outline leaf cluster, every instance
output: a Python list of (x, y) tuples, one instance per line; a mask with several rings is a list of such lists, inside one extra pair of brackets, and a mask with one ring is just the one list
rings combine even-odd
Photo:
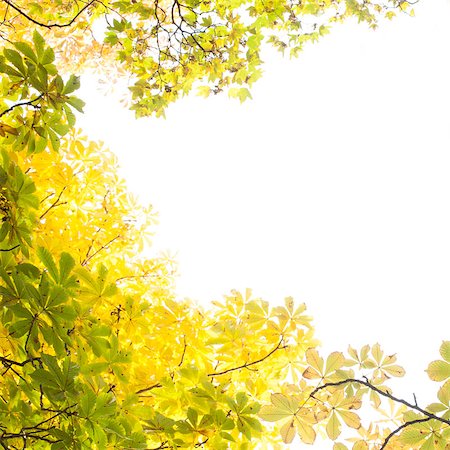
[[(324, 432), (328, 439), (335, 441), (334, 450), (344, 450), (350, 448), (354, 450), (373, 449), (403, 449), (416, 448), (424, 450), (430, 448), (447, 450), (450, 434), (450, 417), (449, 402), (450, 392), (448, 362), (449, 341), (444, 341), (440, 350), (443, 360), (434, 361), (429, 365), (428, 374), (433, 381), (444, 381), (437, 394), (439, 402), (430, 404), (425, 408), (394, 396), (387, 383), (391, 377), (400, 377), (404, 375), (404, 369), (396, 363), (396, 355), (385, 355), (378, 344), (371, 347), (366, 345), (359, 351), (349, 347), (347, 355), (337, 352), (330, 354), (325, 361), (313, 347), (306, 352), (306, 359), (309, 364), (303, 373), (303, 379), (298, 385), (290, 386), (286, 393), (272, 393), (271, 403), (261, 407), (259, 415), (263, 420), (273, 422), (285, 420), (279, 431), (284, 443), (291, 443), (297, 433), (303, 442), (311, 445), (316, 439), (317, 433)], [(381, 417), (377, 420), (373, 420), (368, 424), (364, 424), (363, 417), (367, 417), (367, 407), (373, 408)], [(348, 431), (355, 430), (358, 434), (345, 436), (346, 441), (352, 443), (351, 447), (337, 440), (343, 437), (344, 427)]]
[[(104, 74), (109, 83), (115, 78), (133, 77), (129, 86), (131, 93), (131, 107), (138, 117), (154, 114), (163, 115), (167, 105), (194, 90), (203, 96), (228, 91), (229, 95), (242, 101), (251, 98), (250, 87), (262, 74), (262, 52), (266, 43), (280, 51), (296, 57), (307, 43), (315, 42), (328, 33), (334, 23), (352, 19), (367, 23), (373, 29), (381, 18), (392, 18), (398, 13), (413, 14), (410, 2), (399, 0), (324, 0), (310, 0), (298, 3), (282, 0), (184, 0), (157, 0), (153, 2), (114, 0), (63, 3), (55, 0), (46, 0), (42, 2), (31, 2), (25, 7), (11, 8), (3, 4), (3, 29), (10, 39), (16, 35), (21, 38), (27, 36), (22, 29), (31, 23), (45, 30), (47, 38), (53, 45), (63, 50), (61, 56), (64, 66), (79, 70), (88, 68)], [(65, 39), (68, 24), (74, 40)]]

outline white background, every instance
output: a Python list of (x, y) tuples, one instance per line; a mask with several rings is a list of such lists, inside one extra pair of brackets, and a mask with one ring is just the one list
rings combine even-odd
[(308, 46), (296, 61), (269, 54), (264, 76), (252, 90), (253, 100), (242, 105), (221, 95), (204, 100), (193, 95), (168, 108), (167, 120), (151, 118), (137, 121), (112, 98), (99, 95), (88, 80), (81, 95), (89, 102), (80, 123), (92, 138), (101, 138), (118, 154), (130, 187), (160, 212), (160, 224), (153, 248), (170, 250), (181, 263), (177, 294), (204, 302), (219, 298), (233, 288), (252, 287), (255, 294), (278, 303), (288, 294), (307, 304), (315, 320), (317, 335), (327, 351), (378, 342), (390, 353), (396, 352), (410, 375), (397, 386), (399, 393), (411, 400), (413, 391), (423, 407), (436, 388), (423, 371), (431, 359), (437, 358), (440, 341), (450, 338), (450, 26), (450, 4), (448, 0), (422, 1), (416, 8), (416, 18), (402, 17), (383, 25), (374, 33), (364, 25), (348, 24), (339, 27), (317, 44)]

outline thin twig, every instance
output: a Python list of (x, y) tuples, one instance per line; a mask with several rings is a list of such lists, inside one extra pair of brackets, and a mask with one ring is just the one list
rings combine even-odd
[(162, 387), (163, 386), (159, 383), (157, 383), (153, 385), (146, 388), (141, 389), (135, 392), (136, 395), (138, 395), (149, 391), (153, 389)]
[(182, 354), (180, 361), (178, 365), (178, 367), (181, 367), (184, 361), (184, 359), (186, 351), (187, 345), (186, 341), (186, 337), (184, 335), (183, 338), (184, 345), (183, 349)]
[(47, 213), (53, 208), (60, 205), (67, 204), (67, 202), (63, 202), (59, 203), (59, 199), (60, 200), (63, 193), (67, 187), (68, 186), (64, 186), (57, 198), (40, 217), (40, 220), (42, 220)]
[(62, 28), (71, 26), (77, 19), (86, 9), (98, 0), (92, 0), (86, 4), (83, 8), (81, 8), (78, 12), (68, 23), (62, 24), (54, 23), (46, 24), (38, 21), (30, 16), (9, 0), (3, 0), (3, 2), (7, 4), (21, 15), (33, 23), (39, 26), (46, 28)]
[(43, 97), (44, 94), (42, 93), (37, 97), (31, 100), (23, 102), (20, 102), (11, 106), (11, 107), (4, 111), (0, 113), (0, 117), (10, 112), (17, 107), (22, 106), (32, 106), (36, 108), (37, 106), (33, 104), (35, 102), (39, 100)]
[(250, 367), (251, 366), (259, 363), (270, 357), (270, 356), (278, 350), (287, 348), (287, 345), (282, 345), (283, 341), (283, 337), (275, 348), (270, 351), (267, 355), (255, 361), (249, 362), (251, 363), (246, 363), (236, 367), (224, 370), (224, 371), (212, 373), (211, 373), (206, 376), (213, 377), (226, 374), (230, 372)]
[(326, 383), (314, 389), (308, 397), (315, 398), (314, 395), (318, 392), (329, 387), (335, 387), (350, 383), (356, 383), (365, 386), (383, 396), (390, 399), (397, 403), (401, 403), (411, 409), (421, 413), (430, 419), (434, 419), (450, 426), (450, 420), (435, 415), (426, 410), (403, 399), (396, 397), (388, 392), (384, 391), (370, 383), (368, 380), (363, 380), (350, 378), (336, 382), (332, 382)]
[[(116, 240), (120, 238), (122, 236), (118, 235), (117, 236), (113, 238), (105, 244), (103, 245), (96, 251), (91, 255), (89, 256), (86, 255), (85, 259), (81, 262), (81, 265), (84, 266), (88, 263), (89, 259), (90, 260), (101, 251), (105, 249)], [(91, 246), (89, 250), (93, 247)]]
[(20, 247), (20, 244), (15, 245), (14, 247), (7, 249), (0, 249), (0, 252), (8, 252), (14, 250), (19, 247)]
[(385, 438), (383, 443), (379, 450), (381, 450), (385, 449), (387, 445), (391, 438), (395, 436), (399, 431), (411, 425), (418, 423), (422, 423), (430, 420), (432, 419), (428, 417), (426, 418), (418, 419), (406, 422), (397, 428), (393, 431)]

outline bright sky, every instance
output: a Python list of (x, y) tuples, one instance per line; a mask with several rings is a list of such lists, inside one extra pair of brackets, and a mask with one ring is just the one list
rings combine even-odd
[(396, 353), (409, 374), (407, 383), (399, 383), (397, 392), (411, 400), (413, 391), (423, 407), (429, 399), (428, 394), (436, 389), (423, 372), (428, 362), (437, 357), (441, 340), (450, 338), (450, 127), (449, 0), (419, 2), (415, 18), (402, 17), (372, 32), (362, 25), (344, 25), (317, 44), (309, 46), (296, 61), (269, 54), (264, 76), (252, 90), (253, 100), (242, 105), (221, 95), (206, 100), (191, 96), (168, 109), (166, 120), (152, 118), (137, 121), (113, 99), (100, 96), (88, 85), (82, 95), (89, 102), (81, 124), (91, 137), (104, 140), (118, 155), (130, 188), (160, 212), (160, 223), (154, 247), (171, 250), (181, 264), (177, 293), (203, 302), (219, 298), (233, 288), (251, 287), (256, 295), (278, 303), (288, 294), (307, 304), (326, 352), (379, 341), (388, 353)]

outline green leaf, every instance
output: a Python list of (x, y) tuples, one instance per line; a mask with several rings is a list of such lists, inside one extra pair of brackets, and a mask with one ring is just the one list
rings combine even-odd
[(53, 130), (60, 136), (63, 136), (68, 133), (70, 129), (69, 125), (68, 125), (61, 123), (54, 123), (50, 125)]
[(48, 271), (53, 280), (57, 283), (58, 283), (59, 279), (58, 271), (54, 260), (51, 254), (47, 249), (43, 247), (39, 247), (36, 252), (37, 255), (40, 260), (44, 265)]
[(426, 436), (426, 435), (423, 434), (422, 430), (411, 427), (408, 427), (404, 429), (400, 435), (400, 441), (405, 444), (408, 445), (416, 445), (423, 441)]
[(68, 295), (66, 291), (62, 286), (56, 285), (57, 286), (52, 286), (47, 301), (46, 308), (54, 308), (67, 302), (68, 298)]
[(43, 55), (45, 47), (45, 41), (43, 37), (35, 30), (34, 29), (33, 36), (33, 41), (36, 51), (38, 58), (39, 58)]
[(0, 166), (0, 186), (5, 186), (8, 180), (8, 176), (6, 171)]
[(73, 96), (70, 96), (66, 101), (67, 103), (73, 107), (78, 111), (82, 113), (85, 105), (85, 102), (77, 97)]
[(22, 79), (23, 77), (23, 75), (22, 74), (12, 67), (5, 64), (1, 64), (3, 65), (0, 65), (0, 71), (9, 75), (12, 76)]
[(40, 276), (41, 273), (39, 269), (35, 266), (29, 263), (21, 263), (16, 266), (17, 271), (18, 271), (24, 274), (30, 278), (34, 280), (37, 280)]
[(55, 58), (55, 55), (53, 49), (49, 47), (50, 48), (45, 49), (45, 50), (42, 56), (41, 63), (45, 66), (46, 66), (54, 62)]
[(107, 447), (107, 441), (108, 441), (106, 433), (100, 425), (94, 424), (93, 427), (93, 443), (96, 444), (97, 448), (102, 449)]
[(24, 42), (16, 42), (13, 44), (16, 48), (16, 49), (26, 56), (31, 60), (36, 63), (38, 62), (38, 58), (36, 54), (34, 52), (30, 45)]
[(222, 431), (219, 433), (221, 437), (225, 439), (230, 441), (235, 442), (235, 440), (232, 435), (226, 432)]
[(75, 265), (75, 261), (73, 257), (68, 253), (64, 251), (61, 255), (59, 262), (59, 282), (63, 285), (68, 278), (71, 272)]
[(61, 141), (57, 134), (52, 130), (50, 129), (48, 129), (48, 133), (53, 151), (57, 152), (59, 150)]
[(11, 230), (11, 226), (9, 222), (4, 222), (1, 227), (0, 230), (0, 242), (4, 241), (6, 237)]
[(4, 48), (4, 54), (7, 59), (18, 69), (23, 76), (27, 76), (27, 71), (23, 63), (22, 57), (21, 57), (20, 53), (15, 50), (6, 48), (5, 50)]
[(69, 94), (80, 88), (80, 78), (79, 76), (71, 75), (64, 88), (62, 92), (64, 94)]
[(75, 115), (70, 108), (70, 107), (65, 104), (64, 103), (63, 107), (67, 120), (69, 127), (73, 128), (76, 122), (76, 118)]

